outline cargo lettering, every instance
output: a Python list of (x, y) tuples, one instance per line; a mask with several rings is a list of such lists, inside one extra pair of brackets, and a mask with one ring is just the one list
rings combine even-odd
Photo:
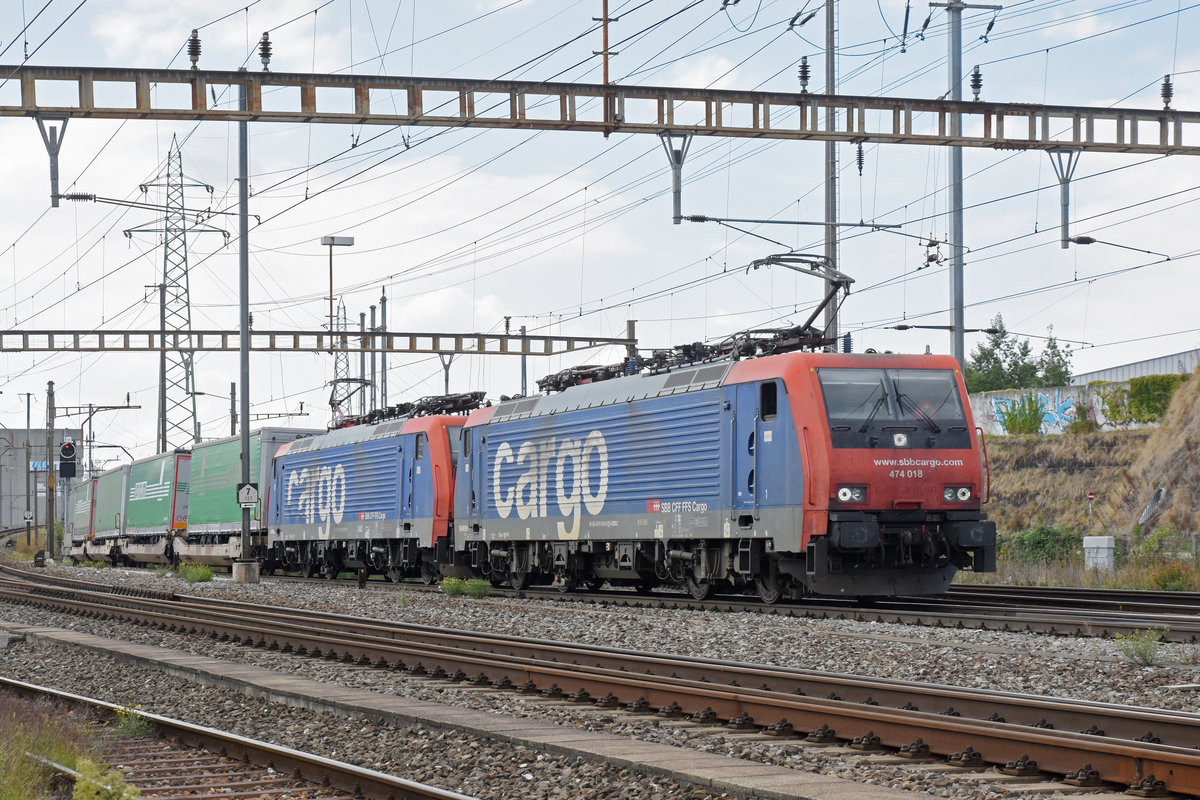
[[(515, 509), (519, 519), (546, 518), (555, 506), (558, 513), (569, 519), (569, 525), (562, 521), (558, 522), (558, 536), (565, 538), (577, 538), (581, 514), (597, 515), (603, 510), (608, 488), (608, 461), (607, 444), (600, 431), (592, 431), (582, 442), (577, 439), (565, 439), (559, 442), (554, 437), (539, 443), (527, 441), (518, 446), (515, 455), (512, 446), (505, 441), (498, 446), (493, 464), (493, 495), (500, 518), (508, 518)], [(506, 465), (513, 465), (520, 473), (514, 486), (501, 490)], [(594, 493), (592, 483), (593, 460), (596, 464), (597, 481)], [(549, 496), (552, 487), (555, 497)]]
[(330, 467), (313, 467), (291, 472), (288, 479), (286, 504), (292, 504), (294, 488), (300, 489), (297, 501), (299, 514), (303, 515), (306, 525), (319, 521), (325, 524), (325, 535), (328, 535), (332, 524), (342, 523), (345, 506), (346, 480), (344, 467), (340, 463)]

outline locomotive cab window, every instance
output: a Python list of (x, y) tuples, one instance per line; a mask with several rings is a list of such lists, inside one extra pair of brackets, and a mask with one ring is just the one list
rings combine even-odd
[(941, 369), (876, 369), (822, 368), (817, 370), (834, 447), (899, 448), (968, 448), (970, 441), (960, 389), (953, 371)]
[(776, 419), (778, 411), (778, 391), (776, 382), (771, 381), (760, 384), (760, 400), (759, 407), (761, 419), (765, 422), (771, 422)]
[(414, 449), (414, 460), (423, 460), (425, 451), (425, 433), (419, 433), (416, 437)]

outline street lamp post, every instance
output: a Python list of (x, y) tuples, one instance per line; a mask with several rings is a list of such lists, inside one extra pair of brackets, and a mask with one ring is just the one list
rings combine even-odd
[(330, 349), (333, 350), (333, 333), (335, 328), (334, 319), (334, 304), (335, 300), (334, 291), (333, 256), (333, 247), (338, 246), (353, 246), (355, 242), (354, 237), (338, 236), (324, 236), (320, 239), (322, 246), (329, 246), (329, 276), (330, 280), (329, 313)]

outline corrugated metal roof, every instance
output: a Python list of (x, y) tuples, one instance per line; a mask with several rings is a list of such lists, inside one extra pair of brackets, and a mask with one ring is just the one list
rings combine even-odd
[(1176, 354), (1164, 356), (1073, 376), (1071, 385), (1085, 385), (1094, 381), (1108, 381), (1117, 382), (1150, 375), (1171, 374), (1192, 374), (1200, 364), (1200, 348)]

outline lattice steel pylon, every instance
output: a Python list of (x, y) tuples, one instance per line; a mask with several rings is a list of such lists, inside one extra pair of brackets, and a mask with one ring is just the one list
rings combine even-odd
[[(183, 174), (181, 149), (173, 136), (164, 174), (154, 182), (140, 185), (144, 195), (152, 188), (165, 189), (164, 216), (151, 225), (124, 230), (128, 238), (135, 233), (158, 233), (163, 239), (163, 281), (158, 285), (160, 301), (160, 322), (165, 332), (191, 331), (187, 237), (189, 233), (222, 233), (228, 242), (229, 232), (204, 224), (202, 214), (189, 224), (185, 204), (185, 188), (203, 188), (212, 196), (213, 186), (190, 181)], [(201, 439), (196, 409), (192, 350), (187, 336), (184, 347), (160, 351), (159, 424), (158, 453), (189, 446)]]
[[(362, 390), (361, 380), (350, 378), (349, 369), (349, 353), (344, 349), (335, 349), (334, 376), (330, 398), (330, 406), (335, 425), (352, 412), (351, 402), (355, 393)], [(338, 344), (341, 338), (335, 334), (347, 334), (347, 321), (344, 299), (339, 299), (336, 316), (333, 343)]]

